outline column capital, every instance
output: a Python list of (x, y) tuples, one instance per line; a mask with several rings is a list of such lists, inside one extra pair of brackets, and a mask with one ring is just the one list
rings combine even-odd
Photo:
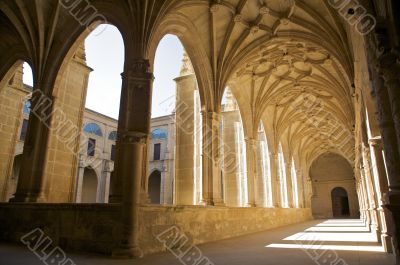
[(257, 142), (257, 140), (253, 138), (247, 137), (243, 140), (245, 140), (246, 144), (248, 144), (252, 146), (255, 146)]
[(210, 12), (212, 13), (215, 13), (219, 10), (220, 6), (219, 1), (214, 1), (216, 2), (212, 4), (210, 8)]
[(111, 161), (106, 160), (104, 163), (104, 170), (106, 173), (110, 173), (114, 171), (114, 163), (115, 162)]
[(135, 144), (143, 144), (143, 145), (147, 143), (147, 140), (149, 135), (145, 133), (134, 131), (124, 131), (118, 133), (118, 141), (122, 142), (120, 143)]
[(149, 60), (145, 59), (132, 59), (127, 63), (127, 67), (121, 75), (123, 79), (148, 79), (152, 80), (154, 79), (154, 75), (150, 71), (150, 64)]
[(381, 136), (376, 136), (378, 137), (374, 137), (370, 139), (369, 140), (369, 144), (374, 147), (382, 147), (382, 140)]
[(82, 154), (80, 154), (79, 157), (79, 168), (85, 168), (87, 166), (85, 162), (85, 159), (84, 159)]

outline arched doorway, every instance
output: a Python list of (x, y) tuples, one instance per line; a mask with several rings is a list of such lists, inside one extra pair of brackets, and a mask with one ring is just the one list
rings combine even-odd
[(97, 190), (98, 184), (97, 175), (95, 171), (91, 168), (85, 168), (84, 172), (82, 188), (82, 203), (96, 203), (97, 199)]
[(148, 192), (150, 199), (151, 204), (161, 204), (161, 195), (160, 197), (161, 191), (161, 172), (156, 170), (150, 175), (148, 183)]
[(347, 191), (343, 188), (339, 187), (336, 188), (331, 191), (332, 203), (333, 217), (335, 218), (339, 218), (350, 217), (350, 211), (349, 200)]

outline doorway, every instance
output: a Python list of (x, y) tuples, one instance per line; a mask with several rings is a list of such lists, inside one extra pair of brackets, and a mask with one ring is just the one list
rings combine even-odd
[(150, 199), (151, 204), (161, 204), (161, 199), (160, 201), (161, 195), (160, 197), (161, 189), (161, 172), (156, 170), (150, 175), (148, 185), (148, 191)]
[(350, 211), (349, 200), (347, 191), (344, 188), (338, 187), (332, 190), (332, 203), (333, 217), (336, 218), (346, 218), (350, 217)]

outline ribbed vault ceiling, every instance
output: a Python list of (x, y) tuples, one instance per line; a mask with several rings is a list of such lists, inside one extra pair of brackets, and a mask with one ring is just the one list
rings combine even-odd
[[(247, 137), (256, 138), (258, 125), (262, 122), (275, 147), (283, 141), (290, 154), (297, 155), (309, 163), (322, 153), (330, 151), (342, 154), (350, 161), (354, 160), (354, 141), (353, 137), (354, 115), (352, 94), (353, 62), (344, 25), (338, 13), (323, 0), (143, 0), (92, 0), (91, 4), (111, 23), (117, 26), (124, 37), (127, 54), (142, 55), (152, 60), (159, 41), (166, 33), (176, 34), (181, 39), (191, 58), (199, 83), (203, 103), (209, 110), (218, 111), (226, 86), (231, 87), (240, 107)], [(32, 63), (36, 78), (45, 80), (54, 71), (58, 70), (67, 51), (85, 30), (57, 1), (43, 0), (22, 1), (14, 0), (5, 0), (0, 2), (0, 33), (2, 37), (0, 44), (0, 59), (5, 62), (4, 56), (7, 50)], [(4, 68), (13, 64), (8, 62), (0, 66), (0, 76), (4, 76)]]

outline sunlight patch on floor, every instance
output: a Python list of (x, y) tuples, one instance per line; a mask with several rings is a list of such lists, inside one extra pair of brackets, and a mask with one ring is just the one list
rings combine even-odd
[(379, 245), (376, 235), (370, 232), (368, 227), (365, 226), (363, 221), (359, 220), (328, 220), (314, 226), (306, 229), (302, 232), (286, 237), (280, 242), (275, 243), (265, 246), (269, 248), (296, 249), (315, 250), (327, 250), (350, 251), (373, 252), (385, 252), (383, 247)]
[(358, 246), (336, 245), (317, 245), (295, 244), (271, 244), (265, 247), (272, 248), (294, 249), (296, 249), (325, 250), (350, 251), (373, 252), (385, 252), (382, 246)]
[(301, 232), (288, 237), (283, 240), (288, 241), (326, 241), (330, 242), (334, 241), (341, 242), (377, 242), (376, 235), (368, 232), (364, 233), (357, 233), (345, 232), (341, 233), (319, 232)]

